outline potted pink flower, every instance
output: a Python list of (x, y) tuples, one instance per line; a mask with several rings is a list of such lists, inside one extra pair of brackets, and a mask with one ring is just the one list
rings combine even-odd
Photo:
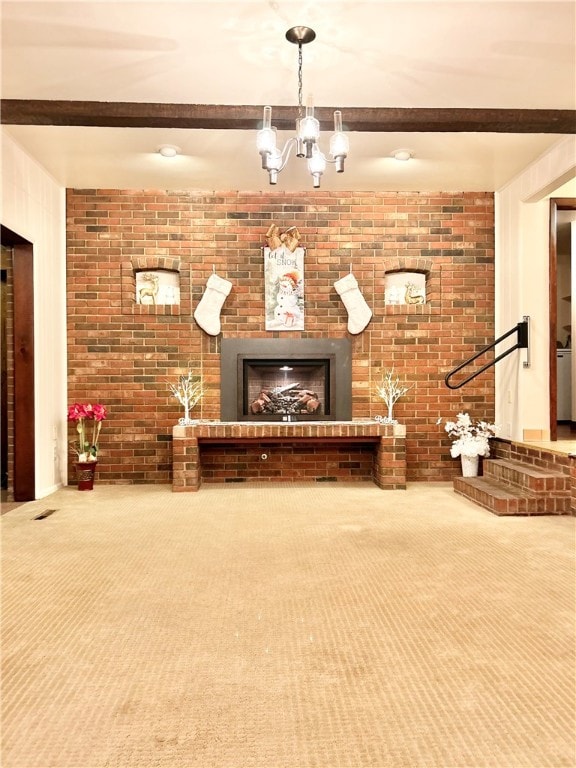
[(101, 404), (83, 404), (75, 403), (68, 407), (68, 421), (76, 422), (76, 429), (78, 433), (78, 441), (71, 444), (73, 450), (77, 456), (78, 462), (82, 463), (89, 462), (97, 462), (98, 440), (102, 425), (102, 421), (107, 417), (107, 409)]

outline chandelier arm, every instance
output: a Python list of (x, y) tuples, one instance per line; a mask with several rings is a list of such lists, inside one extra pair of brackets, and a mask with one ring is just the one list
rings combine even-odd
[(297, 138), (292, 137), (287, 140), (281, 153), (282, 161), (278, 172), (282, 171), (286, 165), (289, 159), (292, 149), (297, 143)]

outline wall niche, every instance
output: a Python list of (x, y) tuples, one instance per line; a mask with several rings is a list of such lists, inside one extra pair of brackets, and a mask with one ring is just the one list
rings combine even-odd
[(383, 276), (384, 298), (384, 315), (404, 315), (408, 314), (425, 315), (438, 314), (440, 310), (440, 281), (441, 269), (438, 264), (432, 270), (432, 261), (421, 257), (391, 258)]
[(155, 255), (134, 256), (131, 260), (121, 262), (122, 296), (122, 313), (136, 315), (178, 315), (191, 313), (190, 280), (190, 266), (186, 263), (181, 263), (179, 258)]
[(388, 272), (385, 276), (385, 304), (388, 306), (411, 305), (418, 305), (426, 303), (426, 274), (422, 272), (403, 271)]
[(169, 305), (180, 305), (180, 273), (175, 270), (138, 270), (135, 274), (136, 304)]

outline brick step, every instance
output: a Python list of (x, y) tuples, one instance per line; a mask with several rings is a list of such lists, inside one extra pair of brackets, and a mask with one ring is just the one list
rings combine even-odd
[(547, 492), (540, 494), (532, 493), (517, 487), (509, 485), (490, 477), (460, 477), (454, 478), (454, 491), (485, 508), (498, 516), (511, 515), (525, 515), (567, 514), (570, 510), (570, 497), (552, 495)]
[(501, 459), (488, 459), (483, 462), (483, 471), (484, 477), (525, 490), (530, 493), (550, 495), (563, 497), (570, 495), (570, 477), (563, 473), (541, 468), (531, 465), (514, 461)]

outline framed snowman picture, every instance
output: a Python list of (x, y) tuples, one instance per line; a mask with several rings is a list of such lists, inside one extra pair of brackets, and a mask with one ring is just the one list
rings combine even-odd
[(285, 244), (273, 249), (267, 247), (263, 248), (264, 258), (265, 288), (265, 330), (270, 331), (285, 331), (304, 330), (304, 261), (305, 249), (300, 247), (290, 250)]

